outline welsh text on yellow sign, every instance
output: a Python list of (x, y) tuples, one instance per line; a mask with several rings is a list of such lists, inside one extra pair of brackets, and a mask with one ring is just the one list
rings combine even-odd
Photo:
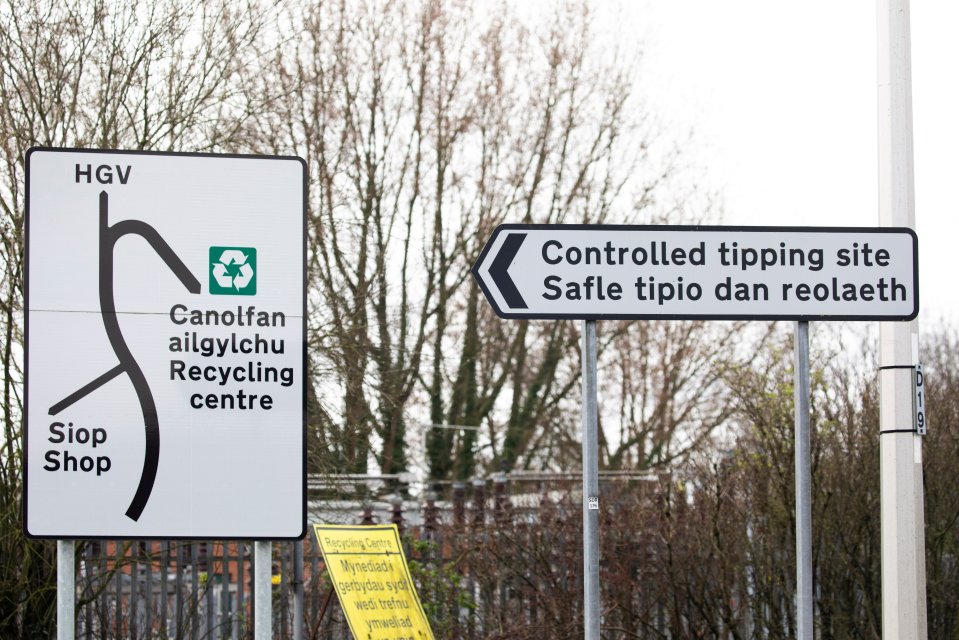
[(433, 640), (434, 637), (413, 584), (395, 525), (365, 526), (314, 525), (314, 530), (329, 573), (352, 633), (357, 640)]

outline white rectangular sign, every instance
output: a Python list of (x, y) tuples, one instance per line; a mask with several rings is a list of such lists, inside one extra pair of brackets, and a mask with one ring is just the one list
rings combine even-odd
[(36, 148), (27, 153), (26, 404), (25, 529), (35, 537), (224, 538), (267, 539), (298, 538), (305, 530), (305, 166), (299, 158), (51, 149)]
[(580, 225), (531, 225), (507, 224), (496, 227), (472, 271), (497, 314), (505, 318), (686, 319), (906, 320), (918, 314), (917, 235), (907, 228), (843, 228)]

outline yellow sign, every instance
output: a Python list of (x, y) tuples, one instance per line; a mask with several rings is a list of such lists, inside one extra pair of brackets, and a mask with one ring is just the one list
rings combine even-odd
[(358, 640), (433, 640), (434, 637), (410, 576), (396, 525), (361, 526), (314, 525), (314, 531), (338, 597), (354, 637)]

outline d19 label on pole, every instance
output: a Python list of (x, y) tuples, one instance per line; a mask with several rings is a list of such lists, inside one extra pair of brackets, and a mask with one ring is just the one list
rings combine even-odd
[(305, 365), (305, 166), (298, 158), (51, 149), (31, 149), (27, 155), (26, 469), (25, 528), (34, 537), (229, 538), (264, 539), (297, 538), (305, 532)]
[(598, 225), (503, 225), (495, 229), (473, 268), (474, 275), (497, 314), (505, 318), (554, 319), (686, 319), (905, 320), (918, 315), (917, 237), (910, 228), (705, 227)]
[(920, 435), (927, 435), (926, 409), (923, 366), (920, 362), (915, 367), (915, 388), (916, 392), (915, 403), (915, 415), (916, 413), (915, 423), (916, 433)]

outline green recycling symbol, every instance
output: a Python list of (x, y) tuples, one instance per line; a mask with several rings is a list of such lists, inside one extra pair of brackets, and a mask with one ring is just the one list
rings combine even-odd
[(210, 294), (221, 295), (256, 295), (256, 249), (247, 247), (230, 247), (214, 246), (209, 248), (210, 273), (209, 288)]

